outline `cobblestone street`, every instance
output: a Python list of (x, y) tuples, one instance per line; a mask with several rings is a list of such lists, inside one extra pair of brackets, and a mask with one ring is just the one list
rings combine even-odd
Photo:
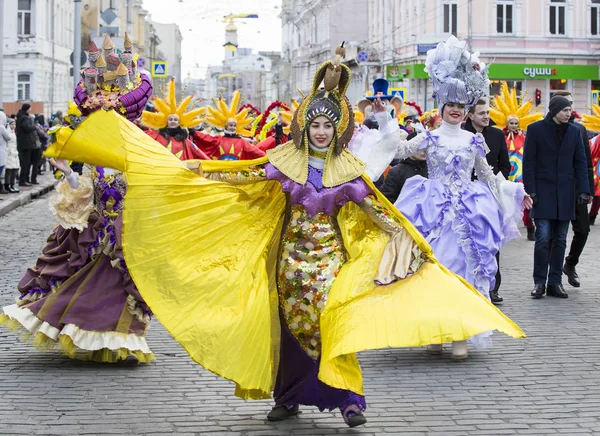
[[(600, 435), (600, 306), (600, 275), (598, 257), (600, 250), (600, 226), (595, 226), (592, 231), (578, 271), (583, 284), (578, 290), (564, 283), (570, 298), (563, 300), (548, 298), (534, 301), (530, 298), (533, 244), (524, 238), (513, 242), (502, 251), (502, 310), (528, 333), (528, 339), (515, 340), (496, 332), (492, 350), (474, 351), (466, 362), (452, 362), (448, 348), (442, 356), (429, 356), (421, 349), (390, 349), (360, 354), (368, 407), (366, 414), (368, 422), (364, 427), (351, 430), (346, 427), (338, 411), (321, 413), (313, 408), (304, 408), (300, 417), (278, 424), (267, 423), (266, 414), (272, 405), (270, 401), (246, 402), (233, 396), (234, 384), (218, 378), (195, 364), (155, 320), (148, 335), (148, 342), (158, 360), (147, 366), (131, 364), (98, 364), (75, 361), (57, 354), (42, 353), (23, 343), (10, 331), (0, 327), (0, 435), (253, 435), (436, 435)], [(44, 196), (0, 218), (0, 306), (12, 304), (17, 295), (16, 284), (27, 267), (34, 262), (55, 223)]]

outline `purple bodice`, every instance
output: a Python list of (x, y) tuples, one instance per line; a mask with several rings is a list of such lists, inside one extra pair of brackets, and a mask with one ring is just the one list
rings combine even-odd
[(111, 174), (107, 174), (106, 170), (102, 167), (98, 166), (93, 169), (94, 196), (96, 207), (101, 214), (108, 216), (118, 215), (122, 209), (124, 197), (126, 190), (126, 182), (121, 173), (116, 171)]
[(331, 215), (336, 207), (340, 207), (350, 201), (358, 204), (363, 201), (366, 196), (372, 193), (371, 189), (367, 185), (360, 177), (344, 184), (330, 188), (323, 187), (322, 182), (322, 171), (309, 166), (309, 171), (307, 183), (302, 185), (290, 179), (276, 168), (269, 162), (265, 167), (267, 179), (279, 181), (283, 191), (289, 194), (292, 205), (299, 204), (305, 208), (310, 218), (319, 212), (321, 212)]

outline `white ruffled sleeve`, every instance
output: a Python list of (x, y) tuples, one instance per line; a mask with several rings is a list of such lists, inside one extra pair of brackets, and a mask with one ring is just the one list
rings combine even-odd
[(374, 181), (378, 180), (386, 169), (394, 159), (403, 159), (413, 155), (422, 149), (426, 135), (425, 133), (421, 133), (409, 141), (406, 141), (407, 133), (399, 128), (397, 120), (391, 118), (388, 112), (375, 113), (376, 119), (379, 125), (379, 130), (370, 129), (363, 127), (355, 134), (349, 145), (350, 151), (360, 159), (367, 164), (366, 174)]
[(523, 201), (525, 196), (525, 192), (523, 184), (506, 180), (502, 173), (494, 174), (492, 167), (489, 165), (485, 156), (490, 151), (484, 140), (482, 135), (479, 133), (474, 136), (472, 141), (479, 149), (475, 161), (475, 172), (478, 179), (487, 184), (497, 201), (504, 217), (503, 228), (504, 239), (503, 243), (520, 236), (518, 228), (518, 224), (521, 220), (523, 215)]
[(67, 229), (72, 228), (82, 231), (87, 227), (89, 216), (95, 208), (93, 200), (94, 196), (93, 184), (91, 174), (85, 174), (79, 177), (77, 173), (73, 172), (57, 185), (56, 192), (49, 201), (49, 205), (52, 212), (61, 226)]

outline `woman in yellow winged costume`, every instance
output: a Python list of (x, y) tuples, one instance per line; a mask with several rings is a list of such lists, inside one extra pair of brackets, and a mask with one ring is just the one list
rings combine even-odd
[(198, 161), (202, 165), (195, 173), (128, 122), (109, 112), (93, 113), (77, 130), (54, 143), (47, 154), (118, 167), (128, 174), (129, 188), (124, 207), (124, 249), (128, 268), (144, 298), (162, 324), (183, 345), (193, 359), (207, 369), (236, 383), (236, 395), (245, 399), (266, 399), (273, 393), (276, 404), (267, 418), (280, 421), (298, 413), (299, 404), (317, 406), (320, 410), (340, 408), (345, 422), (352, 427), (367, 422), (362, 413), (366, 407), (359, 364), (355, 353), (366, 349), (417, 346), (465, 339), (494, 328), (514, 337), (524, 337), (523, 332), (467, 283), (437, 263), (428, 244), (412, 225), (378, 192), (364, 172), (366, 165), (346, 149), (354, 128), (352, 108), (344, 94), (350, 81), (350, 70), (338, 60), (325, 62), (317, 71), (311, 91), (294, 114), (291, 132), (293, 141), (269, 151), (267, 158), (238, 162)]

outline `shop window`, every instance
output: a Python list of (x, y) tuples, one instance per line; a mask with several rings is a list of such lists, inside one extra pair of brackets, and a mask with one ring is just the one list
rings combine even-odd
[[(501, 80), (492, 80), (490, 83), (490, 96), (495, 96), (500, 95), (501, 89)], [(516, 90), (517, 96), (521, 95), (523, 87), (523, 82), (521, 81), (510, 80), (506, 80), (507, 86), (508, 84), (509, 89), (515, 88)]]
[(18, 0), (18, 10), (17, 19), (18, 35), (32, 35), (31, 21), (32, 23), (32, 0)]
[(503, 0), (497, 4), (496, 8), (497, 20), (497, 33), (509, 34), (513, 33), (513, 12), (514, 0)]
[(28, 73), (19, 73), (17, 77), (17, 101), (30, 100), (31, 94), (31, 88), (32, 74)]
[(565, 7), (566, 0), (551, 0), (550, 5), (550, 15), (549, 13), (550, 20), (549, 24), (550, 34), (555, 35), (565, 35), (566, 9), (566, 5)]
[(600, 0), (591, 0), (592, 5), (590, 9), (590, 19), (591, 21), (590, 32), (592, 36), (600, 36)]
[(457, 2), (446, 2), (443, 6), (443, 20), (444, 26), (443, 33), (450, 33), (456, 36), (457, 34), (458, 8)]
[(595, 97), (595, 99), (592, 99), (591, 103), (594, 104), (600, 105), (600, 80), (592, 80), (591, 83), (591, 91), (596, 91), (596, 93), (592, 92), (592, 97)]
[(551, 99), (554, 95), (556, 91), (563, 90), (568, 90), (568, 80), (564, 79), (550, 79), (549, 82), (550, 86), (549, 87), (549, 99)]

